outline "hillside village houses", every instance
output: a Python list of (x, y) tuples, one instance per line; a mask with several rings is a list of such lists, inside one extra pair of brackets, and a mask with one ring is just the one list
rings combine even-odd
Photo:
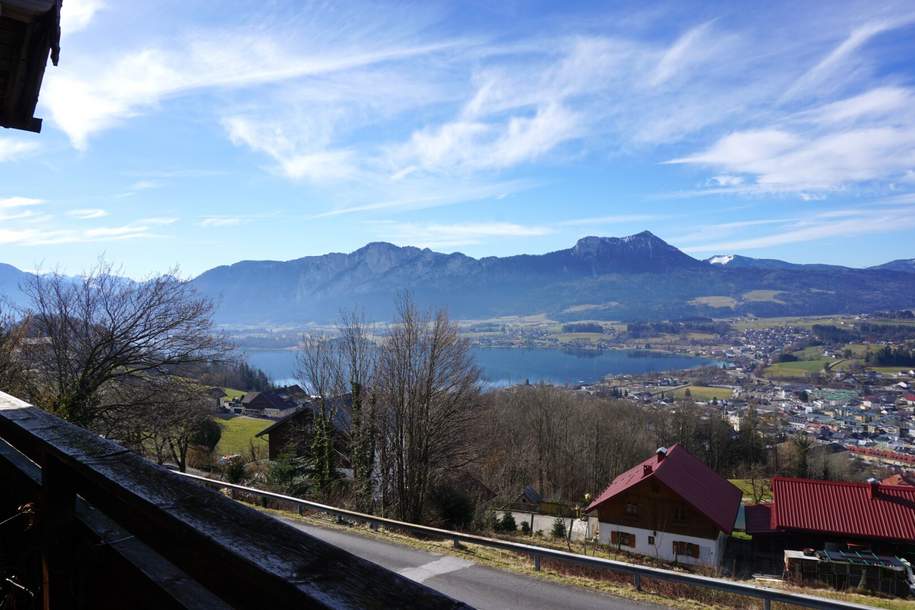
[(685, 564), (717, 567), (722, 559), (727, 539), (733, 530), (741, 504), (741, 491), (709, 468), (680, 445), (675, 444), (669, 448), (659, 448), (655, 454), (618, 476), (586, 509), (587, 513), (596, 512), (598, 516), (600, 542), (634, 553)]

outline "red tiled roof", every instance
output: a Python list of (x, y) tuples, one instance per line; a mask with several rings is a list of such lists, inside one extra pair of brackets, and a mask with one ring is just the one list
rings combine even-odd
[(915, 486), (915, 477), (908, 477), (905, 475), (897, 473), (883, 479), (881, 482), (882, 485), (898, 485)]
[(869, 483), (850, 483), (776, 477), (772, 481), (773, 505), (770, 524), (773, 529), (804, 530), (870, 538), (915, 541), (915, 487), (903, 486), (875, 485), (876, 492), (873, 496)]
[(915, 455), (910, 455), (883, 449), (868, 447), (861, 447), (854, 445), (847, 445), (846, 448), (852, 453), (857, 453), (896, 461), (915, 465)]
[[(617, 495), (636, 484), (653, 477), (661, 482), (700, 512), (708, 517), (725, 533), (731, 533), (739, 509), (742, 492), (728, 481), (717, 474), (679, 445), (675, 444), (669, 448), (665, 457), (659, 461), (657, 453), (615, 478), (603, 493), (591, 503), (585, 512), (590, 512)], [(645, 466), (651, 466), (650, 474), (645, 474)]]

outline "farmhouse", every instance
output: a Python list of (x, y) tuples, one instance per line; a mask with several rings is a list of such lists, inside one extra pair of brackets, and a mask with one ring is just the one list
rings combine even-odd
[[(290, 413), (272, 425), (260, 432), (256, 436), (268, 436), (269, 459), (276, 460), (287, 455), (300, 456), (305, 454), (312, 439), (312, 423), (316, 412), (320, 407), (318, 399), (314, 399), (301, 405)], [(333, 413), (332, 424), (334, 429), (333, 442), (342, 459), (345, 446), (344, 436), (349, 430), (351, 420), (352, 394), (347, 394), (330, 399), (327, 406)]]
[(759, 562), (767, 559), (774, 565), (781, 564), (785, 550), (801, 550), (807, 548), (819, 550), (866, 550), (877, 554), (915, 558), (915, 487), (908, 485), (884, 485), (873, 479), (865, 483), (839, 482), (777, 477), (772, 480), (772, 503), (747, 507), (746, 531), (753, 536), (754, 555)]
[(610, 485), (585, 511), (598, 513), (600, 542), (631, 552), (685, 564), (718, 567), (727, 538), (733, 528), (741, 502), (741, 491), (709, 468), (680, 445), (675, 444), (668, 449), (660, 448), (653, 456), (618, 476)]

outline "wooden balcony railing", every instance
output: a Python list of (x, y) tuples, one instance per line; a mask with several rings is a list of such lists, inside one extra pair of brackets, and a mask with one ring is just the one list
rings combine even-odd
[(14, 588), (27, 607), (59, 609), (82, 608), (397, 608), (458, 608), (467, 606), (306, 534), (155, 465), (116, 444), (0, 392), (0, 596)]

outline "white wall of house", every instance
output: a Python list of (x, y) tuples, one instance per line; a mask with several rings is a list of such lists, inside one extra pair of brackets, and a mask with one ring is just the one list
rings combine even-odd
[[(617, 531), (633, 534), (635, 538), (635, 547), (619, 546), (621, 550), (652, 557), (666, 561), (676, 561), (685, 565), (699, 565), (711, 567), (718, 567), (722, 558), (727, 537), (722, 533), (715, 539), (702, 538), (660, 531), (655, 531), (612, 523), (600, 522), (599, 527), (599, 543), (610, 545), (611, 531)], [(674, 540), (698, 545), (700, 550), (698, 558), (674, 554)], [(649, 537), (654, 537), (653, 545), (649, 541)]]
[[(500, 518), (506, 513), (512, 514), (520, 532), (522, 522), (531, 525), (533, 516), (533, 532), (541, 531), (543, 536), (550, 538), (556, 516), (524, 511), (496, 511), (496, 517)], [(564, 517), (563, 521), (567, 529), (571, 519), (572, 525), (571, 540), (584, 540), (589, 539), (596, 535), (599, 530), (599, 524), (596, 518), (592, 517), (587, 520), (575, 518)]]

